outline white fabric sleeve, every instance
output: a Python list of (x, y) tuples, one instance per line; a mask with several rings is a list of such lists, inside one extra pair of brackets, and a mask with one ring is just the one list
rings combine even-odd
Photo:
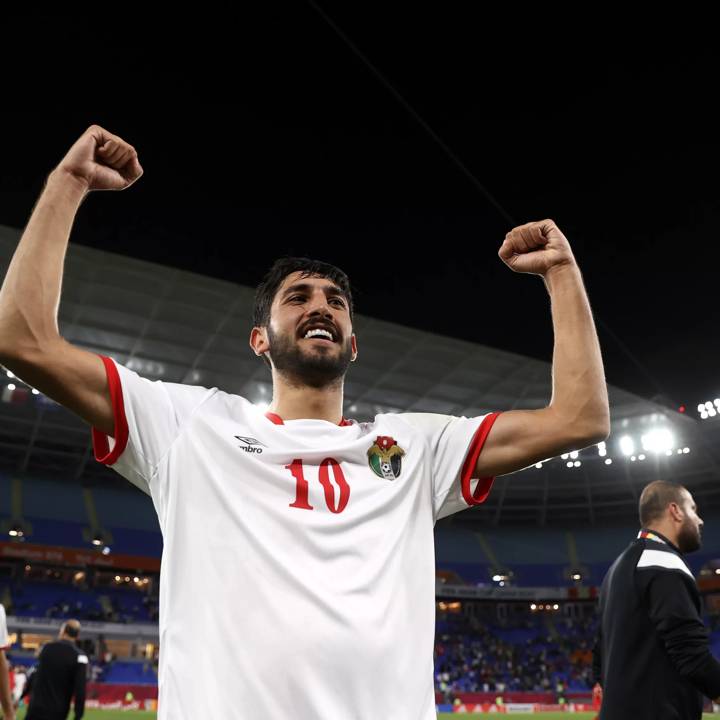
[(473, 479), (476, 464), (493, 424), (500, 413), (491, 413), (484, 416), (469, 418), (427, 413), (408, 413), (401, 416), (424, 436), (431, 453), (434, 515), (436, 520), (485, 501), (494, 481), (493, 477)]
[(149, 484), (158, 466), (196, 409), (217, 390), (202, 387), (159, 381), (150, 381), (109, 358), (100, 356), (104, 363), (107, 375), (115, 422), (115, 438), (106, 435), (96, 428), (91, 429), (95, 460), (111, 467), (146, 493), (150, 494)]
[(6, 613), (3, 605), (0, 602), (0, 650), (6, 650), (10, 647), (9, 636), (7, 626)]

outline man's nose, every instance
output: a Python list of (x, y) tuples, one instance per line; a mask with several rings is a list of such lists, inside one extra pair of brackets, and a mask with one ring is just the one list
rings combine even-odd
[(309, 311), (310, 314), (317, 313), (331, 317), (332, 315), (331, 310), (326, 297), (324, 293), (318, 293), (313, 295), (310, 302)]

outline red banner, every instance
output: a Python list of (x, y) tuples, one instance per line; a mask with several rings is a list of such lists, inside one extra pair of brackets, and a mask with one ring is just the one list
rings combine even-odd
[[(143, 702), (147, 699), (152, 699), (157, 700), (158, 696), (158, 687), (155, 685), (135, 684), (95, 683), (88, 683), (87, 688), (86, 697), (88, 701), (95, 700), (103, 703), (114, 702), (129, 702), (136, 701)], [(129, 699), (128, 692), (132, 694), (132, 700)]]
[(75, 549), (26, 543), (20, 543), (0, 541), (0, 558), (9, 558), (20, 559), (30, 562), (76, 566), (93, 566), (131, 570), (159, 572), (160, 568), (160, 559), (154, 558), (126, 555), (104, 555), (99, 551)]
[[(503, 692), (495, 691), (493, 692), (466, 692), (457, 694), (458, 699), (463, 703), (467, 704), (480, 703), (494, 703), (496, 698), (500, 695), (505, 703), (554, 704), (556, 696), (554, 693), (548, 692), (506, 691)], [(579, 703), (586, 702), (591, 702), (591, 690), (585, 691), (569, 691), (565, 693), (566, 701)]]
[(467, 703), (454, 706), (453, 713), (463, 714), (482, 713), (494, 713), (503, 714), (517, 712), (530, 714), (552, 712), (567, 712), (571, 713), (580, 712), (593, 712), (592, 706), (588, 704), (571, 703), (567, 704), (524, 704), (520, 705), (516, 704), (500, 705), (493, 703)]

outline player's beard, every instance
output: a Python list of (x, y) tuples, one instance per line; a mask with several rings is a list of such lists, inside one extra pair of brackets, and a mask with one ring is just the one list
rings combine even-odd
[(693, 552), (697, 550), (701, 547), (701, 542), (700, 527), (687, 518), (679, 530), (677, 541), (680, 552), (684, 554)]
[(318, 348), (305, 351), (300, 347), (299, 341), (288, 335), (282, 335), (274, 333), (272, 328), (268, 327), (268, 337), (270, 344), (269, 356), (276, 371), (287, 379), (292, 385), (306, 386), (318, 389), (335, 385), (344, 377), (352, 358), (352, 348), (350, 339), (345, 340), (341, 339), (341, 353), (322, 351)]

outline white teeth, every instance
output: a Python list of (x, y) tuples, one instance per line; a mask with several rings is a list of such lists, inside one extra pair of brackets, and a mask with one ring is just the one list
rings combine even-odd
[(304, 338), (321, 337), (325, 337), (332, 341), (333, 339), (331, 333), (326, 330), (317, 328), (319, 329), (312, 329), (307, 332)]

